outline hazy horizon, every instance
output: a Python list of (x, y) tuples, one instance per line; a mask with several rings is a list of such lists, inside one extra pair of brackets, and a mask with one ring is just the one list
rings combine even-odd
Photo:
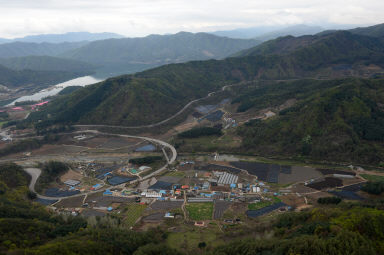
[(83, 0), (79, 1), (71, 0), (66, 1), (46, 0), (29, 1), (25, 0), (0, 0), (0, 8), (2, 15), (2, 25), (0, 29), (0, 37), (10, 39), (39, 34), (60, 34), (68, 32), (78, 32), (85, 31), (94, 33), (107, 32), (117, 33), (129, 37), (140, 37), (152, 34), (163, 34), (176, 33), (180, 31), (197, 32), (209, 32), (232, 29), (271, 26), (288, 26), (302, 24), (313, 26), (321, 26), (325, 28), (342, 26), (367, 26), (384, 22), (384, 18), (381, 13), (384, 8), (384, 2), (375, 0), (361, 1), (330, 0), (301, 1), (303, 0), (288, 1), (276, 0), (267, 2), (258, 0), (229, 1), (219, 0), (206, 1), (198, 0), (193, 2), (182, 0), (133, 0), (128, 2), (121, 0), (112, 0), (107, 2), (99, 0)]

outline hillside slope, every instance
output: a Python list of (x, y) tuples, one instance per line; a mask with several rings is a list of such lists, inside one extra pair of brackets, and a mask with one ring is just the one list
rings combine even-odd
[[(162, 120), (177, 112), (188, 102), (194, 99), (202, 97), (226, 84), (259, 79), (289, 79), (315, 76), (321, 73), (326, 76), (329, 72), (328, 68), (338, 64), (351, 64), (351, 69), (373, 63), (383, 66), (384, 62), (382, 41), (372, 38), (357, 36), (345, 32), (326, 37), (317, 47), (304, 47), (287, 55), (260, 55), (226, 59), (219, 61), (199, 61), (182, 64), (175, 64), (164, 66), (133, 75), (128, 75), (109, 79), (97, 85), (78, 90), (72, 94), (58, 100), (44, 111), (30, 115), (35, 119), (46, 119), (47, 113), (53, 116), (50, 122), (69, 122), (135, 125), (147, 124)], [(359, 75), (358, 69), (352, 73), (352, 75)], [(365, 41), (366, 47), (360, 42)]]
[[(286, 55), (294, 53), (299, 55), (317, 58), (322, 55), (326, 57), (333, 56), (338, 59), (342, 54), (347, 58), (351, 58), (352, 61), (354, 57), (366, 55), (369, 57), (373, 54), (381, 53), (384, 52), (384, 48), (383, 39), (357, 35), (351, 33), (346, 31), (339, 31), (331, 34), (309, 36), (311, 35), (297, 37), (289, 36), (280, 38), (266, 42), (260, 45), (243, 51), (236, 54), (237, 57), (264, 55)], [(326, 50), (332, 50), (334, 54), (330, 54), (327, 52), (323, 52)]]
[[(295, 156), (300, 155), (313, 158), (339, 161), (356, 162), (371, 164), (377, 164), (384, 161), (384, 106), (384, 80), (374, 80), (346, 79), (348, 80), (292, 82), (285, 84), (287, 91), (291, 86), (292, 90), (290, 96), (300, 100), (294, 106), (280, 112), (278, 116), (266, 121), (253, 121), (239, 128), (238, 132), (243, 138), (244, 150), (270, 156)], [(260, 98), (260, 93), (255, 94), (255, 99)], [(308, 84), (307, 88), (303, 87), (304, 83)]]
[(384, 24), (380, 24), (376, 25), (367, 27), (361, 27), (349, 30), (349, 32), (353, 33), (354, 34), (369, 36), (374, 37), (384, 37)]

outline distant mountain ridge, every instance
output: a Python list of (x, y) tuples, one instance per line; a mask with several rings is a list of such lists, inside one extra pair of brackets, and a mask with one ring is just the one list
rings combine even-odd
[(79, 32), (69, 32), (62, 34), (48, 34), (32, 35), (19, 38), (11, 39), (6, 39), (0, 38), (0, 43), (18, 42), (47, 43), (54, 43), (75, 42), (92, 41), (109, 39), (114, 38), (124, 38), (124, 36), (119, 34), (105, 32), (101, 33)]
[(31, 56), (52, 56), (86, 62), (99, 67), (98, 72), (105, 73), (109, 76), (112, 74), (116, 75), (120, 74), (133, 73), (165, 64), (184, 62), (194, 60), (222, 59), (241, 50), (246, 49), (259, 44), (260, 42), (256, 40), (247, 40), (226, 38), (204, 33), (199, 33), (195, 34), (186, 32), (169, 35), (152, 35), (140, 38), (128, 38), (100, 40), (92, 42), (70, 42), (57, 44), (47, 43), (35, 43), (17, 42), (0, 44), (0, 58), (7, 58)]
[(312, 35), (320, 32), (326, 30), (319, 26), (311, 26), (303, 24), (297, 24), (299, 25), (287, 26), (269, 26), (263, 27), (243, 28), (231, 30), (211, 32), (211, 34), (221, 36), (225, 36), (230, 38), (247, 39), (255, 39), (263, 42), (283, 36), (287, 36), (289, 35), (293, 36)]
[(96, 67), (92, 65), (85, 62), (74, 60), (54, 57), (48, 56), (26, 56), (22, 57), (19, 57), (3, 59), (0, 59), (0, 63), (8, 68), (19, 71), (24, 70), (47, 71), (66, 71), (82, 73), (92, 73)]
[(48, 85), (52, 85), (71, 79), (88, 74), (87, 72), (77, 71), (46, 71), (24, 70), (13, 70), (0, 65), (0, 84), (10, 88), (17, 88), (22, 86), (43, 87)]
[(25, 56), (57, 56), (66, 52), (80, 47), (88, 43), (87, 42), (57, 43), (59, 44), (49, 43), (40, 43), (18, 42), (10, 42), (12, 43), (0, 44), (0, 58), (24, 57)]
[(59, 56), (84, 61), (93, 64), (99, 64), (103, 65), (108, 69), (108, 67), (115, 67), (115, 72), (120, 69), (124, 74), (124, 70), (142, 71), (149, 68), (171, 63), (177, 63), (195, 60), (222, 59), (242, 49), (245, 49), (259, 44), (260, 42), (256, 40), (232, 39), (213, 35), (205, 33), (200, 33), (178, 32), (180, 33), (169, 35), (152, 35), (140, 38), (134, 38), (112, 39), (92, 42), (79, 48), (64, 53)]

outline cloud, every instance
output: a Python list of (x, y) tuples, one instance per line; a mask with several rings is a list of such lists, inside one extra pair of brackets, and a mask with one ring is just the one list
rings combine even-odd
[(29, 34), (50, 33), (59, 33), (71, 31), (115, 32), (131, 36), (141, 36), (153, 33), (171, 33), (183, 30), (190, 31), (206, 31), (224, 28), (247, 27), (269, 25), (298, 24), (302, 23), (313, 24), (335, 23), (340, 24), (372, 24), (384, 22), (384, 17), (381, 12), (384, 8), (384, 0), (368, 0), (364, 1), (348, 0), (294, 0), (262, 0), (125, 0), (32, 0), (0, 0), (0, 11), (1, 15), (0, 37), (17, 37)]

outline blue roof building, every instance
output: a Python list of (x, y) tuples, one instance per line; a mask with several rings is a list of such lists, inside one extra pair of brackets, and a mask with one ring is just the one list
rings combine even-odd
[(108, 189), (102, 194), (105, 195), (112, 195), (113, 193)]

